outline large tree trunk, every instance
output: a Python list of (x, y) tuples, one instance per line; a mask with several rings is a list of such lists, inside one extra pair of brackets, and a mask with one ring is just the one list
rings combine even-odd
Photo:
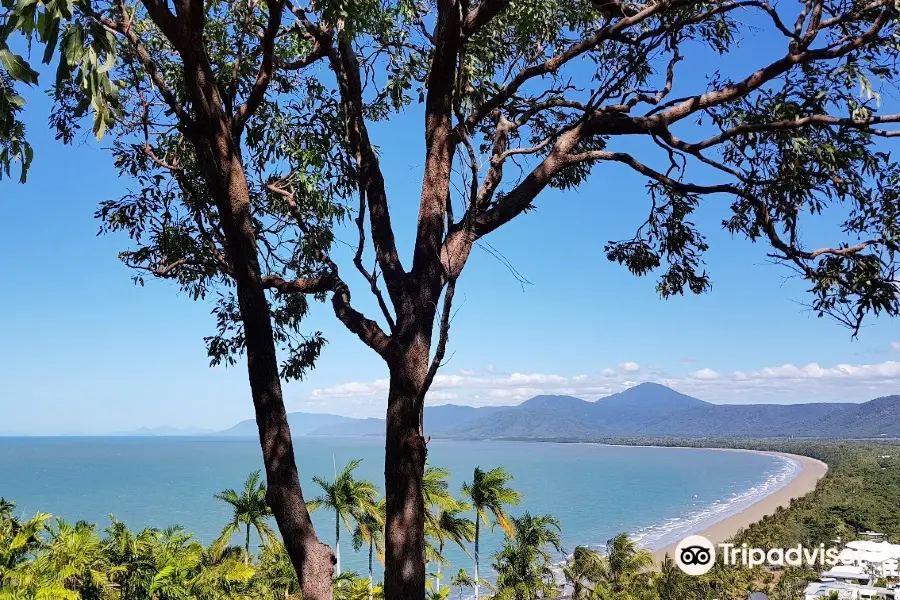
[[(291, 436), (283, 400), (269, 305), (263, 286), (247, 180), (236, 140), (232, 137), (231, 120), (222, 110), (223, 105), (201, 39), (196, 39), (182, 55), (185, 65), (186, 83), (190, 93), (198, 127), (188, 135), (196, 150), (205, 182), (216, 205), (225, 239), (227, 255), (232, 265), (245, 339), (249, 380), (267, 479), (267, 498), (300, 582), (304, 600), (332, 600), (333, 553), (318, 540), (302, 495)], [(179, 5), (179, 18), (202, 20), (202, 16), (193, 14), (193, 5)]]
[(426, 445), (420, 430), (421, 386), (427, 366), (428, 355), (427, 350), (423, 354), (417, 344), (409, 344), (403, 358), (391, 365), (386, 428), (385, 480), (386, 498), (386, 517), (385, 547), (386, 553), (384, 591), (387, 600), (422, 600), (425, 595), (426, 572), (424, 558), (424, 502), (422, 494), (422, 485), (426, 456)]
[[(245, 330), (249, 376), (267, 479), (267, 501), (271, 507), (289, 555), (298, 575), (304, 600), (331, 600), (334, 556), (330, 549), (318, 540), (302, 495), (291, 436), (283, 401), (268, 302), (261, 284), (259, 266), (252, 230), (248, 202), (246, 211), (241, 214), (243, 225), (240, 240), (253, 248), (244, 255), (248, 267), (245, 280), (238, 274), (238, 298)], [(244, 193), (247, 185), (240, 169), (239, 173)], [(236, 251), (229, 248), (230, 256), (235, 257)]]

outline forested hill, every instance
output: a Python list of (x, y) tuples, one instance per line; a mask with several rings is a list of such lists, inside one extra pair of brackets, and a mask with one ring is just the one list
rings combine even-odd
[[(658, 384), (645, 383), (596, 401), (589, 401), (569, 396), (538, 396), (512, 407), (474, 407), (458, 405), (427, 406), (425, 413), (425, 433), (433, 437), (471, 439), (496, 439), (500, 438), (582, 440), (621, 437), (742, 437), (865, 438), (900, 437), (900, 395), (886, 396), (863, 403), (832, 403), (727, 405), (705, 402)], [(384, 431), (384, 421), (380, 419), (358, 419), (326, 414), (290, 413), (289, 420), (294, 435), (381, 435)], [(217, 435), (256, 436), (254, 420), (247, 420)]]

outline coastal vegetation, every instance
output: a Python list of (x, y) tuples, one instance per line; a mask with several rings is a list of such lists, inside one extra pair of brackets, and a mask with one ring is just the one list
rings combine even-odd
[[(429, 466), (425, 479), (428, 543), (422, 562), (431, 573), (428, 583), (429, 599), (444, 600), (452, 594), (464, 598), (477, 586), (495, 600), (534, 600), (566, 595), (578, 600), (744, 600), (750, 591), (764, 591), (774, 600), (797, 600), (815, 571), (791, 568), (774, 573), (761, 566), (753, 569), (718, 565), (704, 577), (687, 577), (668, 557), (659, 564), (624, 533), (613, 537), (603, 548), (564, 547), (560, 522), (551, 514), (511, 513), (522, 497), (512, 488), (513, 477), (502, 468), (487, 470), (476, 468), (457, 498), (449, 488), (447, 470)], [(107, 528), (84, 522), (71, 523), (40, 513), (30, 518), (18, 517), (14, 503), (0, 499), (0, 600), (227, 600), (296, 600), (302, 596), (300, 584), (283, 544), (266, 524), (270, 517), (264, 503), (265, 483), (253, 472), (239, 491), (227, 490), (215, 496), (234, 509), (234, 520), (224, 525), (223, 534), (208, 547), (180, 528), (132, 530), (113, 517)], [(900, 445), (843, 443), (746, 441), (707, 442), (701, 445), (792, 452), (827, 461), (830, 470), (812, 493), (737, 533), (732, 541), (765, 548), (829, 544), (838, 536), (849, 541), (864, 531), (877, 530), (900, 542)], [(378, 600), (384, 596), (372, 559), (383, 561), (384, 503), (375, 484), (354, 477), (359, 461), (350, 461), (332, 481), (317, 479), (324, 493), (310, 504), (335, 512), (336, 547), (342, 530), (351, 532), (354, 549), (368, 552), (368, 573), (340, 572), (333, 579), (333, 595), (343, 600)], [(501, 548), (490, 558), (491, 574), (479, 581), (464, 567), (445, 581), (441, 570), (448, 566), (443, 551), (450, 543), (472, 552), (479, 537), (494, 529), (505, 538)], [(249, 527), (258, 531), (259, 548), (249, 548)], [(236, 532), (241, 532), (241, 546), (227, 545)]]
[[(898, 10), (895, 0), (810, 0), (806, 3), (581, 0), (577, 2), (517, 0), (410, 2), (226, 2), (222, 0), (3, 0), (0, 20), (0, 177), (18, 161), (23, 181), (34, 152), (26, 139), (22, 87), (37, 85), (41, 73), (13, 50), (25, 47), (50, 68), (51, 126), (64, 143), (78, 143), (87, 119), (96, 138), (105, 142), (123, 179), (121, 198), (103, 201), (96, 213), (102, 230), (129, 240), (119, 256), (141, 285), (149, 277), (171, 281), (186, 297), (212, 302), (217, 325), (206, 346), (213, 364), (234, 364), (245, 357), (267, 483), (267, 500), (307, 600), (330, 600), (333, 557), (311, 522), (298, 477), (281, 382), (302, 377), (314, 365), (326, 342), (323, 332), (303, 330), (312, 302), (330, 299), (335, 319), (382, 359), (389, 374), (385, 432), (385, 595), (391, 600), (422, 599), (425, 593), (426, 510), (422, 490), (427, 451), (422, 422), (424, 400), (446, 355), (456, 286), (474, 249), (508, 224), (531, 215), (549, 190), (577, 191), (598, 171), (615, 178), (622, 168), (646, 183), (646, 205), (625, 238), (606, 242), (601, 253), (637, 276), (655, 274), (661, 297), (706, 293), (712, 282), (703, 260), (709, 246), (698, 211), (707, 204), (728, 206), (720, 227), (763, 247), (767, 256), (803, 278), (815, 314), (833, 316), (857, 333), (867, 316), (900, 314), (897, 288), (899, 168), (886, 150), (898, 119), (876, 89), (900, 80), (897, 52)], [(418, 204), (400, 216), (373, 123), (396, 117), (420, 125), (422, 180)], [(352, 253), (333, 252), (335, 228), (352, 218), (358, 232)], [(804, 244), (809, 221), (833, 226), (820, 247)], [(738, 49), (744, 39), (764, 41), (765, 53)], [(372, 292), (369, 306), (350, 291)], [(396, 223), (416, 223), (411, 237)], [(632, 202), (617, 193), (609, 202)]]

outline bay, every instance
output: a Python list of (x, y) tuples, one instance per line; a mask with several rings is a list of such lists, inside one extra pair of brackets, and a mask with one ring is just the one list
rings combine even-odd
[[(764, 454), (693, 449), (616, 447), (600, 445), (525, 442), (432, 440), (428, 447), (430, 464), (451, 470), (450, 487), (457, 494), (476, 466), (486, 470), (501, 465), (514, 476), (513, 487), (523, 494), (523, 503), (509, 512), (549, 513), (560, 519), (565, 550), (570, 551), (579, 543), (598, 548), (619, 531), (632, 533), (644, 547), (656, 550), (738, 511), (789, 482), (799, 467), (790, 460)], [(118, 437), (100, 438), (0, 438), (0, 496), (17, 502), (17, 512), (25, 517), (42, 510), (72, 521), (82, 519), (108, 526), (110, 513), (133, 528), (180, 524), (206, 544), (216, 538), (230, 517), (228, 507), (212, 496), (226, 488), (239, 489), (248, 473), (263, 467), (258, 443), (254, 439)], [(314, 474), (329, 479), (351, 459), (363, 459), (356, 475), (375, 481), (383, 489), (383, 441), (373, 437), (297, 437), (295, 447), (305, 497), (312, 498), (319, 492), (310, 479)], [(341, 545), (343, 569), (366, 572), (366, 554), (352, 552), (349, 533), (343, 532)], [(502, 530), (483, 532), (481, 568), (489, 571), (492, 554), (502, 545)], [(322, 541), (333, 544), (334, 516), (319, 510), (312, 516)], [(452, 572), (465, 567), (471, 572), (471, 559), (456, 547), (447, 550)]]

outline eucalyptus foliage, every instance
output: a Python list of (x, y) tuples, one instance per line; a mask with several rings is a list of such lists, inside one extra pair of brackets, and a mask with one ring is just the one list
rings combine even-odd
[[(126, 234), (131, 241), (120, 256), (136, 275), (171, 280), (188, 296), (213, 302), (217, 328), (205, 341), (212, 364), (233, 363), (245, 352), (273, 509), (309, 600), (330, 600), (331, 558), (314, 531), (299, 488), (280, 380), (303, 377), (325, 346), (323, 333), (302, 328), (312, 300), (330, 299), (336, 319), (384, 360), (390, 373), (386, 433), (385, 595), (391, 600), (425, 595), (425, 506), (421, 493), (427, 452), (422, 415), (424, 400), (446, 354), (456, 284), (476, 244), (537, 207), (545, 190), (582, 190), (589, 177), (610, 178), (626, 169), (644, 181), (645, 212), (628, 234), (608, 233), (595, 247), (636, 275), (655, 275), (662, 297), (710, 290), (712, 278), (704, 263), (709, 244), (698, 214), (702, 207), (720, 205), (722, 229), (762, 245), (768, 258), (793, 270), (806, 283), (813, 312), (834, 317), (857, 333), (867, 317), (899, 314), (897, 255), (900, 248), (900, 169), (890, 156), (900, 117), (891, 91), (899, 79), (900, 9), (896, 0), (711, 1), (697, 0), (325, 0), (304, 4), (291, 0), (4, 0), (0, 33), (0, 169), (30, 162), (18, 90), (35, 83), (38, 60), (55, 69), (51, 126), (62, 141), (72, 143), (86, 126), (107, 145), (129, 189), (120, 198), (102, 201), (97, 212), (102, 231)], [(423, 110), (422, 186), (417, 210), (396, 221), (416, 224), (412, 249), (401, 253), (391, 213), (397, 211), (377, 149), (392, 141), (374, 139), (368, 125)], [(378, 312), (367, 315), (354, 306), (347, 272), (358, 270)], [(352, 259), (336, 260), (334, 228), (353, 216)], [(622, 199), (599, 184), (596, 199), (618, 207)]]

